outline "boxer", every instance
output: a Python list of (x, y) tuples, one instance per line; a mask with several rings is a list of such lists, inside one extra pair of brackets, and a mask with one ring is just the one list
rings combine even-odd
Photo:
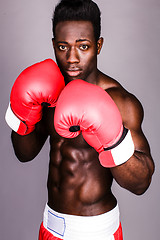
[(154, 170), (154, 164), (151, 154), (149, 144), (142, 130), (143, 114), (143, 107), (137, 98), (122, 87), (120, 83), (99, 70), (97, 66), (97, 58), (101, 51), (103, 43), (101, 35), (101, 14), (97, 4), (90, 0), (62, 0), (56, 6), (53, 16), (53, 46), (57, 65), (50, 60), (46, 60), (30, 67), (21, 74), (16, 81), (11, 92), (10, 103), (6, 116), (7, 121), (13, 130), (11, 136), (14, 150), (17, 157), (21, 162), (27, 162), (33, 160), (41, 150), (48, 137), (50, 141), (50, 157), (47, 188), (48, 188), (48, 197), (39, 234), (39, 240), (54, 239), (79, 240), (123, 240), (118, 202), (111, 190), (113, 179), (122, 187), (135, 194), (141, 195), (149, 188)]

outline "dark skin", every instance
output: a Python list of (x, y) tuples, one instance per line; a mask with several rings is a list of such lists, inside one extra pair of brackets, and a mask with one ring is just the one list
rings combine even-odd
[(90, 146), (86, 143), (81, 134), (77, 137), (73, 139), (69, 139), (63, 138), (57, 134), (54, 128), (54, 108), (43, 108), (43, 119), (36, 125), (36, 129), (27, 136), (20, 136), (16, 133), (12, 131), (12, 140), (15, 153), (19, 160), (23, 162), (30, 161), (35, 158), (40, 151), (48, 137), (50, 138), (50, 158), (48, 180), (48, 203), (51, 208), (58, 212), (76, 215), (91, 216), (104, 213), (112, 209), (116, 206), (117, 202), (111, 191), (112, 182), (114, 178), (120, 186), (138, 195), (143, 194), (149, 187), (154, 169), (154, 164), (151, 156), (149, 144), (142, 131), (141, 126), (143, 119), (143, 109), (136, 97), (126, 91), (118, 82), (101, 72), (97, 68), (97, 56), (101, 50), (103, 42), (103, 37), (96, 41), (94, 35), (93, 27), (90, 21), (67, 21), (62, 23), (57, 23), (56, 30), (55, 39), (53, 39), (53, 45), (57, 62), (65, 78), (66, 84), (71, 81), (78, 78), (99, 86), (106, 90), (115, 102), (121, 114), (124, 126), (132, 131), (131, 132), (135, 147), (135, 151), (132, 157), (128, 161), (121, 165), (113, 168), (105, 168), (100, 165), (98, 158), (98, 153)]

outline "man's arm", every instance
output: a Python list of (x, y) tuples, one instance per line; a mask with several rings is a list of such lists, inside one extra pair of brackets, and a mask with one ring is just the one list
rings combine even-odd
[(65, 85), (64, 78), (61, 73), (57, 65), (52, 59), (47, 59), (43, 61), (30, 66), (24, 70), (20, 74), (13, 84), (10, 96), (10, 101), (5, 117), (7, 123), (13, 131), (11, 136), (14, 149), (16, 155), (20, 161), (24, 162), (32, 160), (39, 152), (47, 138), (47, 133), (45, 129), (46, 124), (43, 119), (45, 114), (43, 114), (46, 107), (52, 108), (56, 106), (56, 104), (58, 97)]
[(111, 171), (113, 176), (120, 186), (138, 195), (142, 194), (146, 191), (150, 184), (152, 176), (154, 172), (154, 164), (153, 160), (151, 156), (150, 149), (148, 142), (143, 132), (141, 127), (143, 119), (143, 110), (142, 106), (138, 100), (132, 95), (127, 93), (121, 95), (117, 92), (115, 95), (116, 89), (109, 91), (110, 95), (112, 96), (116, 103), (121, 113), (123, 122), (126, 128), (130, 129), (134, 144), (135, 148), (134, 154), (132, 156), (128, 161), (121, 165), (111, 168)]
[(35, 130), (29, 134), (24, 136), (22, 136), (13, 131), (12, 130), (11, 137), (11, 138), (15, 154), (19, 161), (23, 162), (27, 162), (33, 160), (38, 154), (42, 148), (48, 136), (43, 124), (43, 119), (38, 123), (37, 124)]

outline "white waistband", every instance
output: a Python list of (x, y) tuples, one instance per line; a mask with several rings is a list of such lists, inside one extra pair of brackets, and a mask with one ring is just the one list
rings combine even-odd
[(106, 213), (100, 215), (92, 216), (81, 216), (71, 215), (59, 213), (50, 208), (47, 203), (44, 211), (43, 224), (45, 228), (55, 236), (65, 240), (91, 240), (89, 239), (95, 240), (99, 239), (104, 240), (110, 240), (114, 239), (113, 234), (115, 233), (119, 226), (120, 221), (119, 218), (119, 209), (118, 205), (112, 210)]

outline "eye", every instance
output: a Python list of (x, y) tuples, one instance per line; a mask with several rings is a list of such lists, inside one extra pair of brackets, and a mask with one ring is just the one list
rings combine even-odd
[(82, 46), (81, 44), (79, 48), (82, 50), (88, 50), (89, 46), (85, 44), (82, 44)]
[(68, 48), (64, 45), (59, 45), (58, 48), (59, 50), (64, 51)]

